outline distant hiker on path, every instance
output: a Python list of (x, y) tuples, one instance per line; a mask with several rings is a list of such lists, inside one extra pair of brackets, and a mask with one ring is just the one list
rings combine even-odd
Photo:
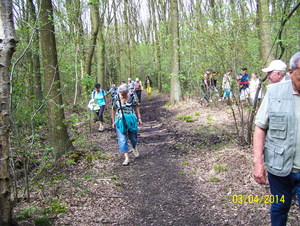
[(267, 68), (263, 68), (262, 71), (267, 73), (268, 78), (271, 82), (272, 83), (284, 82), (286, 80), (285, 78), (287, 65), (282, 61), (280, 60), (273, 60)]
[(208, 107), (209, 105), (208, 95), (209, 93), (209, 79), (211, 71), (211, 69), (208, 69), (204, 75), (203, 76), (202, 83), (201, 87), (204, 93), (204, 97), (203, 98), (199, 100), (200, 104), (202, 105), (203, 100), (206, 100), (207, 104)]
[[(120, 153), (124, 153), (125, 159), (123, 165), (129, 165), (129, 157), (128, 153), (129, 151), (128, 142), (128, 138), (131, 142), (133, 154), (137, 157), (140, 156), (136, 146), (138, 139), (138, 124), (142, 125), (141, 117), (137, 102), (134, 94), (129, 92), (129, 87), (125, 84), (120, 86), (118, 90), (119, 94), (114, 97), (112, 109), (112, 128), (116, 128), (118, 139)], [(122, 121), (125, 120), (126, 124)]]
[(112, 102), (114, 97), (116, 94), (117, 96), (118, 90), (118, 86), (117, 88), (115, 84), (112, 84), (110, 90), (108, 91), (108, 95), (110, 93), (112, 97)]
[(118, 86), (117, 88), (115, 84), (112, 84), (110, 90), (109, 89), (108, 93), (111, 93), (112, 97), (113, 98), (116, 94), (117, 96)]
[(128, 79), (128, 84), (129, 92), (131, 93), (135, 92), (134, 91), (135, 82), (131, 80), (133, 79), (129, 78)]
[(139, 102), (141, 102), (141, 94), (143, 89), (142, 82), (139, 81), (139, 78), (136, 78), (135, 87), (134, 85), (134, 90), (138, 98)]
[(99, 132), (102, 132), (104, 130), (103, 121), (103, 115), (104, 109), (108, 110), (108, 106), (106, 105), (107, 101), (106, 94), (104, 90), (100, 89), (100, 85), (101, 84), (97, 83), (95, 85), (95, 90), (92, 92), (91, 97), (91, 98), (96, 100), (100, 107), (100, 110), (95, 112), (98, 115), (100, 123)]
[(271, 205), (271, 222), (272, 226), (277, 225), (286, 225), (289, 210), (291, 206), (293, 188), (296, 188), (298, 195), (298, 202), (300, 195), (300, 51), (291, 57), (289, 73), (291, 79), (287, 81), (274, 84), (268, 85), (266, 94), (258, 111), (255, 122), (256, 126), (255, 129), (253, 142), (254, 156), (254, 167), (253, 172), (254, 180), (260, 184), (267, 184), (263, 158), (268, 172), (268, 179), (272, 196), (274, 200)]
[(231, 89), (232, 89), (232, 78), (231, 76), (232, 70), (228, 70), (228, 71), (223, 77), (222, 87), (223, 89), (224, 94), (223, 95), (223, 101), (225, 101), (225, 98), (230, 98), (231, 101), (233, 101), (232, 95), (233, 96)]
[(217, 87), (217, 76), (218, 72), (213, 72), (210, 77), (209, 79), (210, 85), (210, 102), (212, 102), (212, 95), (214, 91), (218, 99), (218, 101), (222, 101), (222, 100), (219, 94)]
[(147, 89), (148, 99), (150, 102), (151, 100), (151, 90), (153, 86), (153, 84), (149, 76), (147, 76), (145, 82), (145, 88)]
[(260, 101), (262, 98), (263, 92), (262, 94), (262, 89), (261, 87), (259, 91), (258, 88), (260, 82), (260, 78), (259, 80), (257, 73), (252, 73), (252, 77), (250, 81), (250, 85), (249, 87), (250, 93), (251, 103), (254, 104), (254, 100), (257, 92), (259, 92), (257, 100), (257, 110), (259, 107)]
[(249, 98), (249, 88), (248, 79), (247, 68), (242, 68), (242, 73), (238, 73), (237, 78), (238, 82), (240, 86), (240, 99), (242, 102), (242, 106), (244, 106), (244, 101)]

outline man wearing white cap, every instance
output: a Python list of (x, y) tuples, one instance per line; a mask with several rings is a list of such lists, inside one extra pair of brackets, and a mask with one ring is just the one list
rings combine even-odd
[(283, 61), (279, 60), (273, 60), (267, 68), (263, 68), (262, 71), (267, 73), (268, 78), (270, 79), (271, 83), (276, 83), (285, 81), (286, 70), (287, 66)]
[[(291, 206), (293, 191), (296, 188), (299, 204), (300, 202), (300, 51), (291, 57), (289, 70), (290, 80), (283, 82), (278, 82), (269, 86), (266, 94), (256, 116), (255, 124), (256, 124), (253, 141), (254, 157), (253, 163), (254, 163), (253, 175), (256, 182), (260, 184), (266, 184), (266, 176), (263, 161), (264, 160), (268, 173), (268, 179), (272, 196), (274, 200), (271, 205), (271, 222), (272, 226), (281, 226), (286, 225), (289, 210)], [(286, 65), (281, 61), (277, 61), (277, 63), (273, 61), (266, 72), (270, 72), (270, 81), (276, 73), (275, 70), (280, 71), (286, 70)], [(275, 82), (280, 78), (275, 78)]]

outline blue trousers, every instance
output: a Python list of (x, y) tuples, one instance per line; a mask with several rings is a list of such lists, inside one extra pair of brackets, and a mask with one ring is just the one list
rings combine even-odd
[(291, 173), (287, 176), (286, 177), (282, 177), (276, 176), (268, 172), (268, 178), (270, 185), (271, 192), (274, 197), (274, 201), (271, 206), (271, 220), (272, 226), (284, 226), (286, 225), (288, 213), (291, 206), (293, 188), (294, 190), (295, 188), (298, 195), (298, 197), (299, 207), (300, 205), (300, 173)]
[(132, 147), (135, 148), (138, 140), (138, 135), (137, 133), (133, 133), (130, 131), (128, 131), (125, 133), (124, 134), (120, 132), (121, 131), (117, 128), (116, 128), (118, 139), (118, 141), (120, 153), (124, 153), (129, 152), (128, 141), (128, 137), (131, 142)]
[(205, 84), (201, 85), (201, 87), (204, 93), (205, 94), (204, 99), (208, 101), (209, 97), (207, 96), (210, 95), (209, 90), (207, 90), (207, 88)]
[(138, 98), (139, 102), (141, 102), (141, 92), (143, 91), (139, 90), (137, 90), (135, 91)]

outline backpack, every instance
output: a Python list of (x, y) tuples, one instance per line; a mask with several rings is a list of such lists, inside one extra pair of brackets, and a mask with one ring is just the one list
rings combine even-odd
[[(95, 99), (95, 95), (96, 91), (94, 90), (92, 94), (93, 95), (93, 99)], [(104, 90), (102, 90), (102, 92), (103, 98), (105, 95), (104, 94)]]
[(139, 82), (137, 83), (135, 83), (135, 89), (137, 90), (141, 90), (141, 83)]

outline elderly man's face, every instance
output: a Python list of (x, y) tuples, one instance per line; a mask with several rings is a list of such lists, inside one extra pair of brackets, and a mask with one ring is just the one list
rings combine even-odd
[(269, 79), (271, 82), (272, 83), (277, 83), (281, 81), (282, 79), (281, 72), (279, 71), (270, 71), (272, 72), (268, 72), (267, 75)]
[(300, 95), (300, 61), (299, 59), (297, 66), (298, 67), (294, 70), (290, 69), (289, 70), (290, 77), (293, 83), (293, 87), (294, 91)]

